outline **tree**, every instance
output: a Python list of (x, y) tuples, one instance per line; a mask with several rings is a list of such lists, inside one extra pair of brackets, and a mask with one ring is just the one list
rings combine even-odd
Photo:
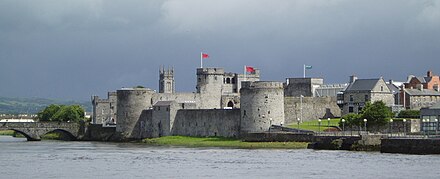
[(54, 104), (50, 105), (43, 110), (38, 113), (37, 116), (40, 121), (52, 121), (52, 119), (53, 115), (59, 111), (61, 107), (60, 105), (59, 105)]
[(399, 112), (398, 117), (399, 118), (419, 118), (420, 116), (420, 111), (418, 110), (403, 110)]
[[(341, 120), (344, 119), (345, 121), (345, 125), (348, 126), (359, 126), (361, 123), (361, 118), (362, 116), (360, 114), (351, 113), (344, 115), (341, 119)], [(340, 121), (338, 125), (342, 127), (342, 121)]]
[(377, 126), (377, 127), (386, 125), (388, 122), (393, 116), (393, 114), (389, 107), (387, 107), (383, 101), (376, 101), (372, 104), (368, 102), (361, 112), (362, 119), (366, 119), (368, 120), (367, 124), (370, 126)]
[(38, 118), (42, 121), (53, 121), (68, 122), (66, 121), (75, 122), (79, 122), (79, 121), (84, 119), (84, 110), (81, 106), (77, 105), (66, 106), (64, 105), (51, 105), (47, 107), (44, 110), (39, 113), (38, 114)]

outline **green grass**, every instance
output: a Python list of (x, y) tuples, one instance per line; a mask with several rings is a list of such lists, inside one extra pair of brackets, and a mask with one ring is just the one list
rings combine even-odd
[(12, 130), (0, 130), (0, 135), (7, 135), (12, 136), (14, 133), (14, 131)]
[[(326, 119), (322, 120), (321, 121), (321, 125), (319, 128), (319, 121), (317, 120), (305, 121), (301, 123), (300, 122), (299, 129), (315, 131), (323, 131), (328, 128), (328, 120)], [(340, 118), (332, 118), (334, 119), (330, 119), (330, 126), (339, 126), (339, 124)], [(288, 127), (294, 128), (298, 128), (298, 124), (296, 123), (291, 123), (293, 124), (289, 124)]]
[(154, 145), (163, 146), (176, 146), (191, 147), (195, 148), (200, 147), (215, 147), (230, 148), (253, 149), (303, 149), (307, 148), (308, 143), (302, 142), (243, 142), (238, 139), (218, 137), (197, 137), (175, 136), (168, 136), (164, 137), (147, 139), (142, 140), (143, 143)]
[[(41, 139), (48, 140), (58, 140), (62, 138), (61, 134), (53, 132), (54, 133), (48, 133), (42, 136), (41, 135)], [(12, 130), (0, 130), (0, 135), (4, 135), (13, 136), (19, 138), (23, 138), (26, 136), (23, 136), (23, 135)]]

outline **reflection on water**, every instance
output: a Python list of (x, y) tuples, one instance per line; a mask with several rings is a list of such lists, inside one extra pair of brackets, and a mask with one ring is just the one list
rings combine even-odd
[(32, 142), (7, 136), (0, 136), (0, 165), (1, 173), (0, 178), (159, 178), (264, 178), (268, 177), (275, 178), (414, 178), (423, 176), (423, 178), (438, 178), (440, 172), (436, 169), (440, 164), (440, 155), (417, 155), (383, 154), (375, 152), (365, 152), (301, 150), (260, 150), (203, 148), (199, 149), (166, 147), (155, 147), (142, 144), (119, 143), (80, 142), (46, 141)]

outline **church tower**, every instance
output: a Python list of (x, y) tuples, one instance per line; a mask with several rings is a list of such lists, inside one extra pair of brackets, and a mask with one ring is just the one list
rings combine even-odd
[(164, 67), (161, 67), (159, 73), (160, 73), (159, 84), (159, 93), (175, 93), (175, 89), (174, 72), (174, 68), (165, 70)]

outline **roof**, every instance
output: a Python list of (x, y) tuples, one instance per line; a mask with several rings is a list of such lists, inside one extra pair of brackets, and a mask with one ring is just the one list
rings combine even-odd
[(157, 102), (152, 106), (170, 106), (173, 101), (159, 101)]
[(346, 91), (355, 91), (372, 90), (374, 88), (380, 79), (357, 79), (351, 84), (347, 87)]
[(422, 83), (426, 83), (425, 77), (415, 77)]
[(398, 93), (400, 91), (398, 87), (396, 85), (392, 84), (387, 84), (387, 85), (391, 92), (396, 93)]
[(420, 89), (405, 89), (406, 93), (413, 96), (440, 96), (440, 92), (434, 90), (428, 89), (418, 90)]

